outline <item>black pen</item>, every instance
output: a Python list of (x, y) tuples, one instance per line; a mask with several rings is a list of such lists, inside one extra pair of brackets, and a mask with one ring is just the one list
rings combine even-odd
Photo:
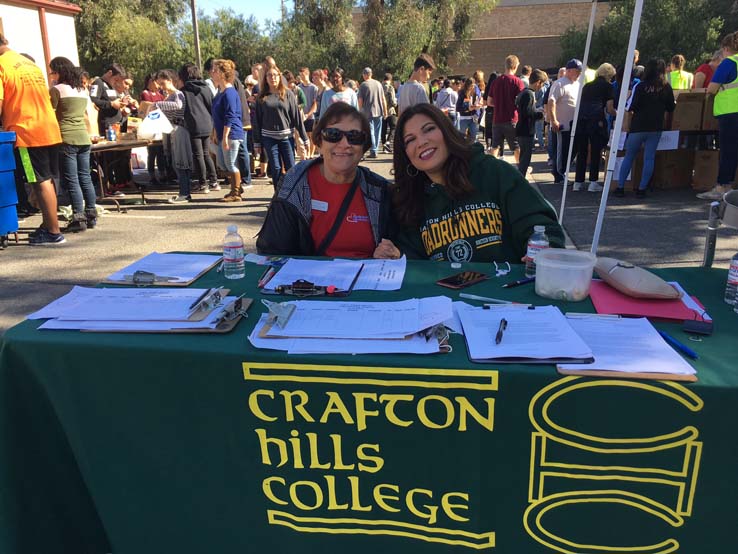
[(497, 333), (495, 339), (495, 344), (500, 344), (502, 340), (504, 331), (506, 330), (507, 326), (508, 323), (506, 319), (502, 318), (499, 325)]
[(364, 268), (364, 264), (362, 263), (351, 284), (348, 290), (347, 289), (347, 294), (350, 294), (353, 290), (355, 285), (358, 280), (359, 276)]
[(535, 276), (531, 277), (528, 277), (514, 281), (506, 283), (507, 284), (502, 285), (502, 288), (510, 288), (515, 287), (535, 281)]
[(197, 306), (203, 299), (207, 297), (207, 295), (211, 292), (212, 288), (209, 288), (203, 292), (189, 307), (189, 310), (191, 310)]

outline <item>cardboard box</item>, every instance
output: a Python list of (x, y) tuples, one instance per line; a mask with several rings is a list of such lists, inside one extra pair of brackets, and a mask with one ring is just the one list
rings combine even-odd
[(695, 154), (694, 150), (657, 151), (653, 176), (651, 180), (651, 186), (655, 189), (664, 190), (684, 188), (689, 188), (691, 184), (692, 178)]
[(709, 190), (715, 185), (717, 181), (719, 158), (719, 150), (707, 150), (705, 151), (699, 151), (695, 152), (694, 169), (692, 179), (692, 188), (697, 191), (704, 191)]
[(718, 120), (713, 115), (714, 102), (715, 96), (713, 95), (706, 95), (706, 97), (703, 112), (702, 131), (719, 131)]
[(701, 130), (702, 126), (704, 105), (706, 96), (704, 92), (683, 91), (677, 96), (676, 105), (672, 120), (671, 130), (688, 131), (697, 131)]

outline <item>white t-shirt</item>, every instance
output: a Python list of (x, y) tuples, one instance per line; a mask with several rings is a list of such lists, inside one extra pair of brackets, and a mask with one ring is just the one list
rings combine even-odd
[(563, 131), (570, 130), (574, 118), (576, 106), (581, 88), (578, 80), (573, 82), (565, 76), (555, 81), (552, 85), (549, 98), (554, 100), (556, 117)]
[(409, 80), (403, 84), (399, 91), (398, 100), (398, 105), (399, 113), (414, 105), (422, 103), (429, 103), (428, 95), (427, 95), (426, 90), (422, 84), (413, 80)]

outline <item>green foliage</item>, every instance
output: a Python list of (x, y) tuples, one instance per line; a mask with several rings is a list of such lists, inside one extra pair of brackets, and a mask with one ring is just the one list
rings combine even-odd
[[(660, 0), (656, 2), (644, 2), (637, 47), (640, 52), (641, 62), (657, 56), (669, 61), (674, 54), (682, 53), (687, 60), (687, 68), (692, 70), (710, 56), (718, 46), (724, 23), (723, 14), (714, 10), (721, 0)], [(625, 0), (614, 4), (603, 24), (596, 29), (593, 35), (588, 65), (595, 68), (604, 61), (619, 65), (625, 62), (635, 0)], [(562, 49), (561, 64), (573, 57), (582, 58), (586, 39), (586, 29), (570, 28), (561, 38)]]
[(357, 54), (370, 65), (385, 71), (390, 71), (404, 78), (412, 69), (413, 62), (419, 53), (426, 52), (433, 57), (441, 73), (448, 70), (448, 62), (451, 56), (463, 61), (467, 54), (469, 42), (474, 30), (474, 22), (482, 15), (493, 9), (496, 0), (368, 0), (364, 3), (365, 15), (361, 42)]
[(186, 13), (188, 2), (184, 0), (128, 0), (124, 3), (117, 0), (70, 0), (82, 8), (82, 13), (77, 17), (76, 24), (77, 39), (81, 64), (92, 74), (99, 74), (106, 65), (112, 62), (118, 62), (131, 71), (137, 78), (155, 68), (141, 65), (165, 63), (169, 65), (176, 57), (176, 48), (168, 28)]

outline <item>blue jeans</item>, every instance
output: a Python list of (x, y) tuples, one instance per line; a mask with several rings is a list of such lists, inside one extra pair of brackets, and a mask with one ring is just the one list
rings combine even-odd
[(544, 142), (543, 130), (544, 128), (544, 121), (541, 119), (535, 122), (535, 141), (541, 149), (543, 148), (545, 143)]
[(262, 147), (267, 156), (271, 178), (275, 187), (278, 186), (282, 170), (282, 160), (284, 160), (284, 166), (286, 172), (295, 164), (293, 147), (289, 138), (277, 140), (262, 135)]
[(382, 128), (382, 124), (383, 118), (380, 116), (369, 118), (371, 137), (371, 153), (376, 155), (378, 148), (379, 144), (381, 144)]
[(661, 136), (661, 131), (655, 131), (653, 132), (640, 132), (628, 133), (625, 144), (626, 153), (619, 173), (618, 182), (618, 188), (624, 188), (624, 184), (642, 145), (644, 146), (644, 164), (639, 189), (645, 191), (653, 174), (657, 147)]
[(62, 181), (69, 192), (74, 214), (83, 214), (85, 209), (94, 209), (96, 205), (96, 196), (90, 173), (90, 145), (79, 146), (62, 144), (60, 149)]
[(224, 170), (229, 173), (235, 173), (239, 171), (236, 161), (237, 162), (240, 146), (242, 140), (229, 140), (229, 150), (224, 150), (222, 141), (219, 142), (217, 150), (217, 155), (218, 165)]
[(466, 131), (469, 130), (469, 133), (471, 142), (476, 142), (477, 138), (478, 130), (478, 124), (474, 118), (459, 118), (459, 129), (462, 135), (466, 136)]

